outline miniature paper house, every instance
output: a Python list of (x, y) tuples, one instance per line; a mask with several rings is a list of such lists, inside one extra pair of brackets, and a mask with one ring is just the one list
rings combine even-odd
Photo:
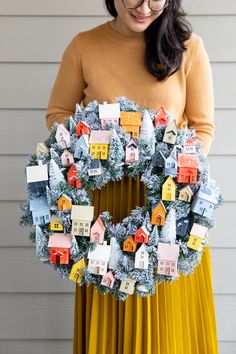
[(93, 250), (89, 250), (88, 257), (89, 261), (88, 266), (88, 270), (89, 272), (94, 274), (105, 275), (107, 271), (108, 262), (110, 257), (111, 247), (109, 244), (108, 246), (106, 241), (104, 241), (103, 245), (99, 244), (97, 244), (95, 249)]
[(62, 149), (65, 149), (70, 147), (70, 133), (65, 127), (63, 124), (59, 124), (57, 128), (55, 137), (58, 144)]
[(104, 274), (101, 282), (101, 285), (103, 285), (110, 288), (114, 288), (113, 287), (115, 280), (114, 276), (112, 272), (113, 271), (108, 271), (105, 275)]
[(159, 151), (153, 156), (152, 160), (152, 164), (154, 168), (162, 168), (160, 169), (164, 168), (165, 164), (165, 158), (162, 152), (160, 151)]
[(190, 202), (192, 198), (193, 194), (193, 193), (190, 187), (188, 185), (184, 187), (180, 190), (178, 199), (186, 202)]
[(202, 249), (202, 242), (205, 237), (206, 236), (208, 231), (207, 227), (205, 227), (196, 223), (194, 223), (190, 232), (190, 236), (188, 241), (187, 246), (188, 247), (197, 251), (201, 251)]
[(81, 182), (78, 175), (78, 170), (75, 164), (72, 164), (72, 165), (69, 170), (67, 174), (67, 180), (69, 185), (73, 188), (81, 188)]
[(135, 252), (137, 248), (137, 244), (132, 237), (133, 236), (129, 236), (123, 243), (123, 251), (130, 252)]
[(160, 201), (156, 206), (152, 208), (152, 214), (151, 221), (152, 225), (155, 225), (160, 226), (164, 225), (166, 217), (166, 210), (164, 205), (162, 201)]
[(184, 149), (183, 152), (186, 153), (195, 154), (196, 152), (196, 139), (192, 138), (193, 139), (187, 139), (184, 145)]
[(181, 217), (183, 218), (179, 218), (176, 222), (176, 234), (183, 237), (186, 235), (188, 228), (189, 222), (189, 218), (187, 217)]
[(30, 166), (26, 167), (27, 182), (30, 190), (33, 193), (39, 193), (41, 194), (45, 192), (46, 186), (48, 183), (48, 166), (47, 164), (43, 164), (39, 159), (38, 164), (39, 165), (34, 166)]
[(88, 169), (88, 175), (91, 176), (97, 176), (102, 174), (102, 165), (100, 160), (92, 160)]
[(69, 279), (80, 284), (82, 280), (84, 269), (86, 269), (86, 266), (84, 258), (81, 258), (78, 262), (74, 264), (71, 270), (71, 272), (69, 276)]
[(101, 243), (102, 244), (104, 239), (105, 229), (105, 225), (104, 225), (102, 220), (100, 216), (98, 218), (91, 228), (91, 231), (90, 236), (91, 242)]
[(77, 136), (80, 136), (84, 134), (88, 134), (90, 130), (90, 126), (84, 121), (80, 121), (77, 125), (76, 128), (76, 132)]
[(142, 113), (140, 112), (121, 112), (121, 125), (126, 133), (130, 133), (131, 134), (133, 138), (138, 138), (141, 125), (142, 121)]
[(135, 263), (134, 268), (144, 269), (148, 269), (149, 259), (149, 255), (146, 248), (145, 244), (142, 244), (141, 246), (135, 254)]
[(158, 261), (158, 274), (166, 275), (171, 276), (178, 276), (177, 269), (177, 262), (179, 255), (179, 245), (175, 244), (159, 243), (158, 246), (158, 254), (159, 252)]
[(49, 154), (49, 150), (45, 144), (43, 143), (38, 143), (36, 149), (36, 155), (39, 159), (41, 154), (43, 155), (47, 155)]
[(49, 235), (49, 239), (48, 246), (50, 250), (50, 263), (57, 264), (69, 264), (70, 258), (70, 250), (72, 238), (71, 234), (55, 233), (56, 234)]
[(71, 211), (72, 227), (71, 231), (72, 235), (79, 236), (85, 236), (89, 237), (90, 233), (90, 230), (91, 222), (93, 219), (94, 212), (94, 208), (95, 207), (91, 206), (73, 205)]
[(178, 166), (177, 161), (176, 148), (174, 148), (168, 158), (165, 159), (164, 172), (165, 176), (171, 176), (173, 177), (177, 175), (177, 168)]
[(89, 148), (88, 135), (84, 134), (80, 136), (80, 137), (76, 143), (75, 148), (74, 157), (78, 159), (85, 159), (87, 156), (89, 152)]
[(65, 148), (60, 158), (62, 163), (62, 167), (63, 165), (64, 167), (72, 165), (74, 162), (74, 158), (73, 154), (66, 149)]
[(72, 199), (68, 196), (65, 194), (61, 194), (63, 195), (59, 198), (58, 203), (58, 210), (62, 211), (65, 210), (70, 210), (72, 207)]
[(127, 164), (131, 164), (137, 162), (139, 159), (139, 152), (138, 147), (134, 140), (135, 139), (131, 139), (131, 140), (127, 146), (126, 146), (125, 163)]
[(146, 243), (148, 242), (150, 233), (149, 232), (145, 227), (146, 226), (143, 226), (139, 228), (135, 233), (134, 237), (134, 241), (137, 243)]
[(173, 120), (166, 126), (164, 135), (163, 140), (163, 142), (174, 145), (176, 141), (177, 135), (177, 129), (176, 122), (177, 121)]
[(174, 201), (175, 199), (176, 185), (173, 179), (169, 176), (162, 186), (162, 200), (169, 201)]
[(191, 183), (193, 184), (197, 182), (197, 177), (199, 164), (199, 160), (198, 155), (192, 154), (178, 154), (178, 171), (177, 182), (180, 183)]
[(109, 149), (109, 145), (111, 140), (112, 132), (110, 131), (106, 131), (92, 130), (91, 133), (89, 141), (90, 147), (90, 153), (94, 159), (96, 159), (107, 160), (108, 156)]
[(134, 293), (135, 287), (135, 283), (136, 281), (130, 278), (126, 278), (126, 279), (122, 281), (120, 286), (119, 291), (126, 293), (130, 295), (132, 295)]
[(214, 207), (217, 203), (217, 197), (214, 191), (210, 186), (206, 184), (202, 184), (199, 189), (193, 200), (191, 207), (191, 211), (192, 211), (200, 215), (207, 217), (211, 217), (212, 213), (213, 213)]
[(163, 108), (162, 106), (158, 111), (155, 117), (154, 121), (154, 125), (155, 129), (158, 125), (161, 125), (166, 126), (168, 122), (168, 116), (164, 109)]
[(118, 103), (107, 104), (107, 102), (103, 102), (103, 104), (99, 104), (99, 117), (101, 121), (101, 122), (102, 129), (105, 129), (106, 125), (110, 123), (112, 123), (116, 125), (119, 125), (120, 113), (120, 104)]
[(50, 210), (48, 202), (46, 197), (42, 196), (41, 196), (37, 198), (30, 199), (30, 211), (32, 212), (33, 224), (36, 225), (41, 225), (46, 224), (50, 222)]
[(50, 230), (53, 231), (63, 231), (64, 229), (63, 225), (60, 220), (56, 215), (54, 215), (51, 217), (50, 224)]

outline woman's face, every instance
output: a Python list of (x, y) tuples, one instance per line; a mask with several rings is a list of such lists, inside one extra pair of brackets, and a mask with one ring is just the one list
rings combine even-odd
[[(135, 9), (128, 9), (123, 5), (122, 0), (114, 0), (115, 8), (118, 14), (115, 20), (116, 28), (119, 31), (125, 34), (132, 35), (136, 34), (137, 35), (143, 35), (143, 33), (155, 19), (159, 17), (163, 11), (156, 12), (150, 9), (148, 4), (148, 0), (145, 0), (141, 6)], [(159, 2), (161, 3), (165, 4), (165, 0), (164, 0)]]

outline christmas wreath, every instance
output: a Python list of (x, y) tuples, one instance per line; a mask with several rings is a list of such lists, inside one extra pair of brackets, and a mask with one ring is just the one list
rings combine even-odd
[[(36, 255), (43, 262), (54, 268), (63, 278), (68, 278), (81, 285), (94, 285), (103, 294), (112, 293), (118, 299), (125, 300), (127, 296), (135, 292), (141, 296), (147, 296), (155, 293), (156, 283), (164, 281), (171, 282), (179, 278), (179, 274), (190, 275), (199, 263), (204, 249), (208, 243), (208, 231), (214, 225), (213, 210), (221, 204), (222, 197), (219, 189), (210, 177), (207, 160), (202, 153), (200, 144), (196, 139), (194, 130), (187, 129), (177, 129), (175, 120), (162, 108), (156, 111), (140, 107), (134, 102), (123, 97), (118, 97), (115, 103), (110, 104), (93, 101), (83, 108), (77, 103), (74, 117), (67, 117), (65, 124), (55, 123), (50, 135), (46, 141), (37, 145), (36, 153), (29, 156), (26, 168), (28, 200), (20, 204), (23, 214), (20, 220), (22, 226), (34, 226), (29, 238), (36, 246)], [(120, 181), (124, 176), (139, 177), (146, 187), (146, 205), (135, 209), (119, 223), (113, 225), (112, 218), (108, 211), (103, 211), (95, 221), (91, 192), (104, 186), (110, 181)]]

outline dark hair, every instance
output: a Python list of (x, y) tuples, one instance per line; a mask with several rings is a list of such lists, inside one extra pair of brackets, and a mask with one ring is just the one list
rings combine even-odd
[[(168, 0), (169, 4), (163, 11), (161, 15), (154, 21), (151, 24), (145, 31), (145, 40), (146, 44), (145, 65), (146, 69), (155, 77), (160, 81), (165, 79), (175, 73), (179, 68), (182, 62), (183, 53), (186, 49), (184, 42), (191, 36), (191, 27), (185, 18), (186, 14), (181, 7), (181, 0)], [(117, 12), (114, 4), (114, 0), (105, 0), (107, 9), (113, 17), (117, 17)]]

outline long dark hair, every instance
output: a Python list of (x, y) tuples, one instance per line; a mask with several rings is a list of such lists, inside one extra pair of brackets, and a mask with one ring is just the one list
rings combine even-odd
[[(145, 34), (146, 49), (145, 58), (145, 67), (157, 80), (162, 81), (176, 72), (179, 68), (182, 62), (183, 53), (186, 49), (184, 42), (191, 36), (191, 27), (185, 18), (186, 14), (181, 7), (181, 0), (168, 0), (169, 4), (163, 11), (161, 15), (146, 29)], [(114, 0), (105, 0), (107, 9), (113, 17), (117, 17), (117, 12), (114, 5)]]

